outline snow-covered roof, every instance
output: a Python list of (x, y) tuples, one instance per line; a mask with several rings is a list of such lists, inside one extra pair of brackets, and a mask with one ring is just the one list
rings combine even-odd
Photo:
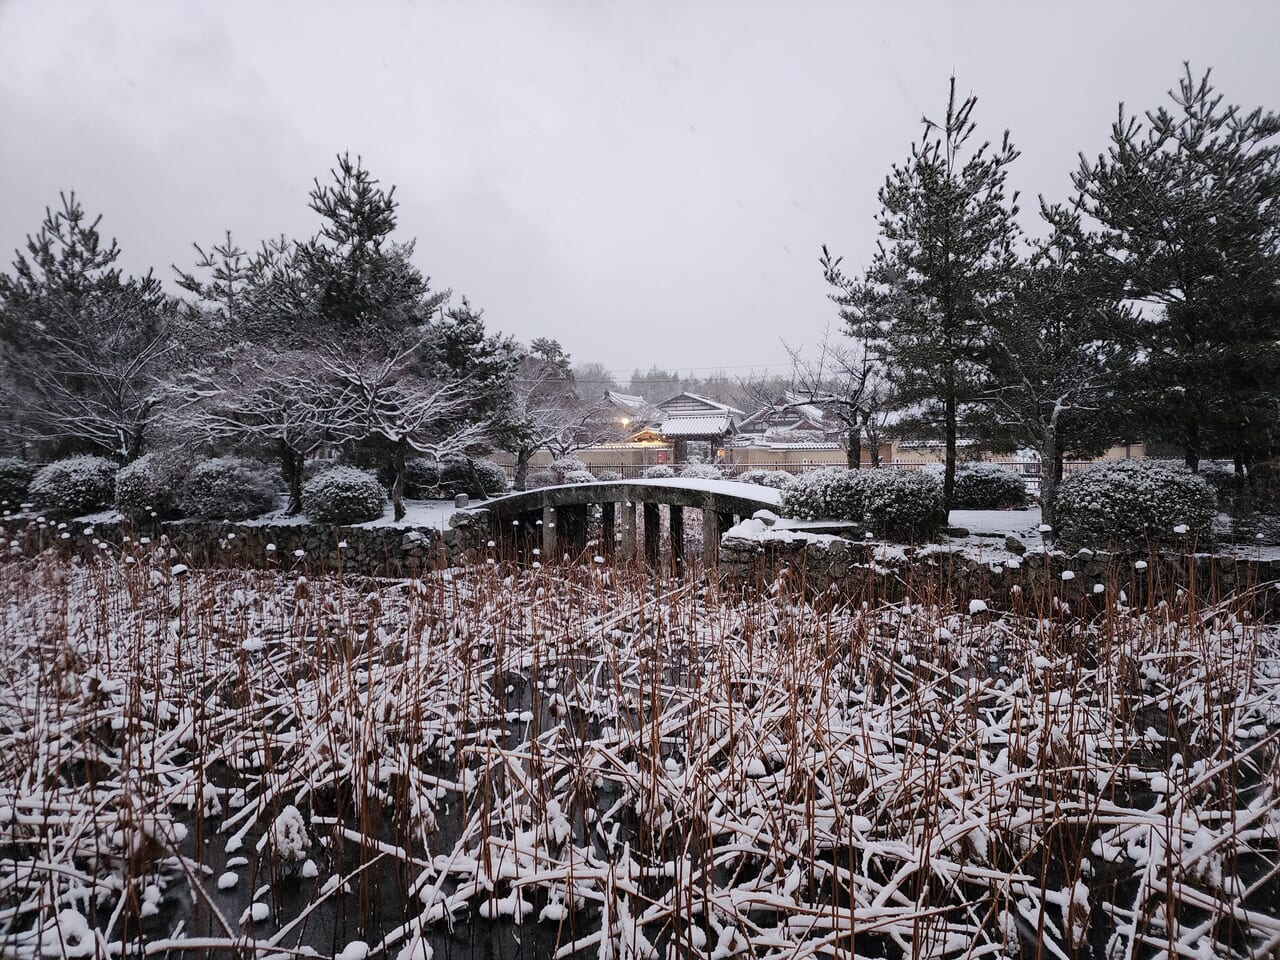
[(822, 409), (802, 395), (791, 391), (786, 391), (777, 403), (763, 406), (742, 421), (742, 427), (764, 425), (769, 425), (774, 419), (790, 415), (813, 424), (815, 428), (822, 429), (827, 426), (826, 415)]
[(740, 415), (744, 412), (730, 405), (726, 404), (692, 393), (686, 392), (685, 395), (717, 407), (727, 412)]
[(668, 406), (684, 399), (690, 399), (706, 406), (711, 409), (741, 416), (744, 412), (729, 405), (686, 391), (667, 399), (657, 404), (659, 409), (666, 410)]
[(607, 401), (621, 407), (636, 410), (642, 410), (650, 405), (643, 397), (634, 395), (629, 395), (610, 390), (605, 390), (605, 397)]
[(719, 436), (733, 431), (734, 427), (732, 419), (728, 413), (709, 416), (670, 416), (661, 424), (660, 431), (665, 437), (700, 437)]
[(739, 449), (746, 447), (787, 450), (802, 450), (827, 451), (841, 449), (841, 444), (833, 441), (780, 441), (764, 439), (754, 435), (743, 439), (733, 445)]
[(810, 402), (802, 395), (788, 390), (784, 395), (783, 401), (789, 409), (797, 411), (806, 418), (818, 423), (825, 421), (825, 414), (820, 407)]

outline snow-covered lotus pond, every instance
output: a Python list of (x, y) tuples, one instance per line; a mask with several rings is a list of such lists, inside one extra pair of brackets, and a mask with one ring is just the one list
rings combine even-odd
[(953, 609), (936, 586), (905, 603), (792, 597), (785, 589), (737, 594), (603, 566), (445, 572), (423, 581), (313, 579), (256, 571), (179, 571), (157, 554), (82, 568), (42, 559), (0, 569), (0, 957), (257, 955), (421, 958), (453, 956), (729, 957), (1270, 956), (1280, 947), (1280, 635), (1231, 608), (1183, 602), (1134, 611), (1115, 595), (1103, 617), (1086, 621), (1061, 606), (996, 613), (978, 601)]

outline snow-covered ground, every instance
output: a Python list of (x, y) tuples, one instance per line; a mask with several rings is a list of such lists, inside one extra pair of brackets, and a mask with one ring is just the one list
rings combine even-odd
[(0, 566), (0, 936), (5, 957), (104, 956), (164, 948), (426, 959), (456, 945), (457, 932), (495, 919), (530, 956), (827, 956), (855, 935), (862, 956), (1139, 955), (1169, 943), (1179, 956), (1268, 955), (1280, 940), (1274, 865), (1280, 853), (1280, 663), (1276, 633), (1229, 608), (1130, 610), (1114, 595), (1107, 618), (1094, 624), (1058, 610), (998, 615), (979, 602), (949, 610), (932, 597), (905, 604), (812, 605), (783, 589), (733, 602), (690, 583), (591, 567), (516, 571), (490, 567), (414, 581), (349, 582), (246, 571), (195, 572), (139, 552), (132, 564)]
[(1016, 510), (952, 510), (949, 515), (949, 521), (952, 526), (966, 529), (974, 536), (995, 537), (1016, 536), (1031, 546), (1039, 546), (1042, 542), (1039, 530), (1041, 523), (1041, 514), (1039, 506)]

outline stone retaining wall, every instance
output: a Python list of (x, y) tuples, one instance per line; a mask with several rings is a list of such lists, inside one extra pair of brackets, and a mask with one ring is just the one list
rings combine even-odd
[(996, 607), (1028, 606), (1051, 607), (1055, 599), (1082, 608), (1096, 605), (1099, 609), (1122, 592), (1130, 606), (1175, 599), (1190, 589), (1202, 603), (1234, 593), (1245, 597), (1254, 612), (1280, 619), (1280, 560), (1224, 555), (1163, 553), (1143, 556), (1094, 552), (1035, 551), (1019, 557), (997, 548), (986, 556), (967, 546), (931, 544), (916, 548), (851, 541), (837, 537), (775, 532), (743, 538), (730, 531), (720, 540), (719, 573), (723, 581), (768, 585), (783, 579), (813, 592), (832, 590), (848, 595), (895, 600), (940, 589), (955, 603), (978, 598)]
[(47, 549), (67, 555), (95, 556), (164, 543), (174, 551), (174, 560), (201, 567), (214, 566), (341, 571), (366, 576), (391, 577), (409, 576), (428, 568), (461, 565), (475, 560), (483, 550), (489, 535), (489, 516), (481, 509), (452, 514), (449, 529), (351, 526), (311, 523), (254, 525), (211, 521), (176, 521), (135, 527), (124, 521), (89, 523), (41, 524), (30, 518), (8, 518), (0, 528), (0, 540), (10, 555), (34, 555)]

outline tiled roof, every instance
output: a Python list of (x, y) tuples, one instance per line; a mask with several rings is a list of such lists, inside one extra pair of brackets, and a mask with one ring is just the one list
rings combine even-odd
[(614, 391), (606, 390), (606, 399), (611, 402), (617, 405), (634, 409), (641, 409), (649, 404), (643, 397), (632, 395), (628, 395)]
[(670, 416), (658, 428), (664, 437), (702, 437), (719, 436), (730, 432), (733, 427), (731, 418), (727, 414), (707, 416)]

